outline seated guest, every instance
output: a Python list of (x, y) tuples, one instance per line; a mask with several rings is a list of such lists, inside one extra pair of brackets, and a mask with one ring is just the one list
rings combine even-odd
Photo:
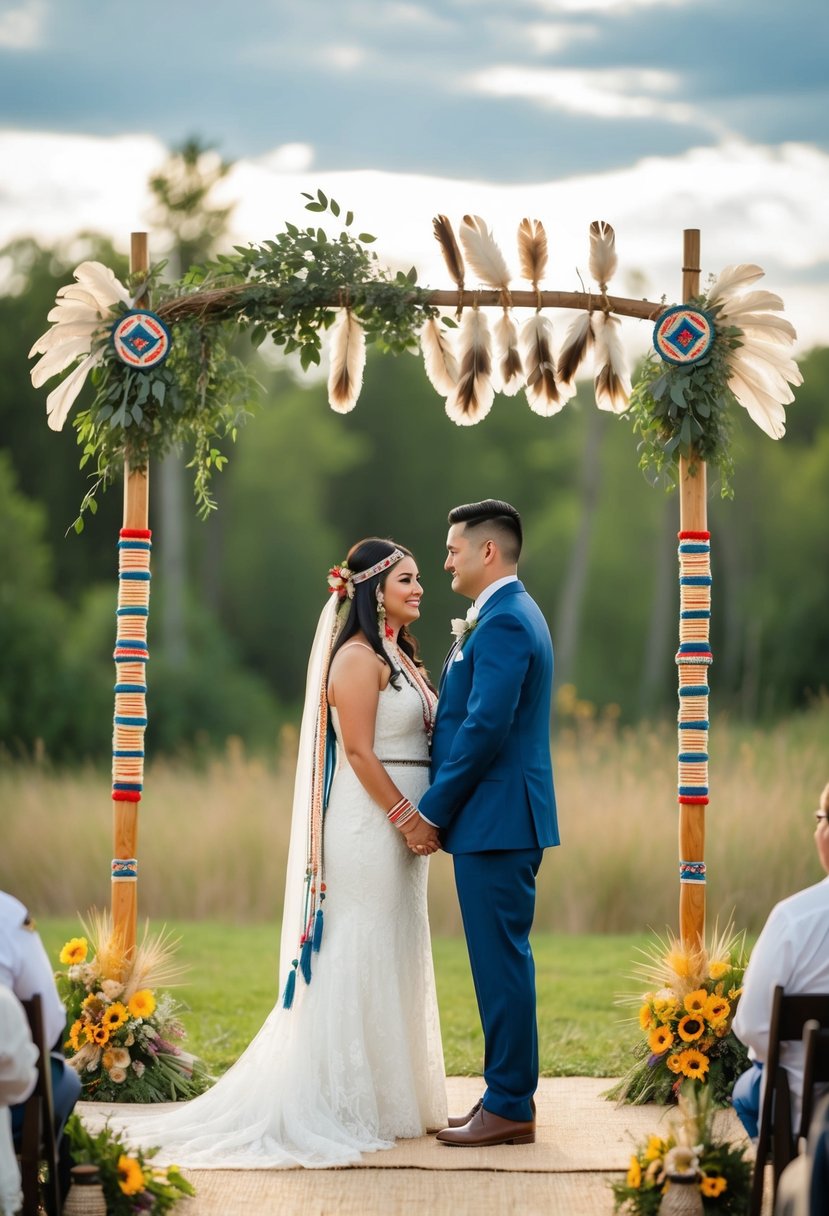
[(819, 1105), (812, 1118), (805, 1153), (797, 1157), (786, 1166), (781, 1175), (775, 1201), (774, 1216), (825, 1216), (829, 1205), (829, 1097), (825, 1097)]
[[(732, 1097), (734, 1108), (751, 1138), (757, 1138), (762, 1084), (762, 1066), (767, 1057), (772, 996), (775, 986), (781, 985), (787, 994), (829, 993), (829, 881), (828, 877), (776, 904), (771, 912), (751, 955), (733, 1025), (737, 1037), (748, 1046), (752, 1067), (736, 1080)], [(788, 1074), (795, 1127), (799, 1121), (803, 1078), (803, 1045), (798, 1042), (781, 1044), (780, 1062)], [(821, 795), (814, 838), (820, 863), (829, 876), (829, 788), (827, 784)]]
[[(81, 1087), (77, 1074), (64, 1060), (63, 1045), (66, 1023), (66, 1014), (55, 984), (53, 971), (44, 947), (23, 904), (7, 893), (0, 891), (0, 986), (10, 989), (20, 1001), (29, 999), (36, 994), (41, 995), (46, 1039), (51, 1046), (52, 1083), (57, 1137), (60, 1145), (61, 1190), (65, 1193), (69, 1186), (71, 1162), (67, 1145), (62, 1140), (63, 1128), (80, 1095)], [(16, 1143), (22, 1128), (22, 1103), (12, 1107), (12, 1126)]]
[(0, 985), (0, 1216), (14, 1216), (21, 1206), (20, 1174), (12, 1138), (9, 1108), (11, 1104), (25, 1102), (36, 1084), (38, 1052), (32, 1041), (25, 1011), (10, 989)]

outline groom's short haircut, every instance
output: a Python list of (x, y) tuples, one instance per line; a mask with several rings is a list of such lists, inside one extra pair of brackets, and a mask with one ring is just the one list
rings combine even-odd
[(508, 562), (517, 564), (523, 543), (523, 532), (520, 514), (515, 508), (505, 501), (490, 499), (463, 505), (454, 508), (449, 512), (448, 519), (450, 525), (465, 524), (464, 532), (479, 537), (486, 531), (499, 546), (504, 559)]

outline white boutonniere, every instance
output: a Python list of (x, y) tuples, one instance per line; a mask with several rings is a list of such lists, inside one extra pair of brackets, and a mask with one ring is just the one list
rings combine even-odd
[(473, 603), (468, 610), (465, 618), (453, 618), (451, 621), (451, 631), (453, 636), (456, 641), (462, 643), (476, 626), (479, 610)]

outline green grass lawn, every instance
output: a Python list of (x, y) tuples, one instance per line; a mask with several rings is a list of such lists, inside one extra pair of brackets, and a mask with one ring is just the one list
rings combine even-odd
[[(540, 1064), (543, 1075), (618, 1076), (630, 1063), (630, 1048), (639, 1036), (628, 1011), (614, 1006), (615, 997), (638, 987), (628, 978), (639, 947), (649, 939), (642, 935), (623, 936), (539, 934), (533, 940), (537, 971)], [(177, 993), (189, 1008), (185, 1016), (189, 1048), (204, 1059), (212, 1072), (219, 1073), (231, 1065), (254, 1035), (275, 1001), (279, 937), (277, 926), (174, 921), (167, 926), (182, 940), (177, 957), (189, 968), (187, 983)], [(481, 1073), (482, 1039), (464, 942), (460, 937), (437, 937), (433, 943), (446, 1068), (451, 1075)], [(81, 931), (76, 918), (39, 918), (39, 930), (54, 965), (63, 942)]]

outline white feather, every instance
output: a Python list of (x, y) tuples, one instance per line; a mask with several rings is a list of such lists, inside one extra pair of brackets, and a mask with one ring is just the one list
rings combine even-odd
[(732, 295), (745, 286), (763, 277), (765, 272), (760, 266), (753, 264), (739, 264), (727, 266), (720, 272), (707, 294), (708, 303), (713, 304), (718, 302), (724, 297)]
[(796, 339), (797, 335), (794, 326), (785, 318), (769, 313), (757, 313), (752, 315), (751, 320), (743, 323), (740, 327), (745, 335), (751, 336), (780, 345), (791, 345)]
[(102, 356), (100, 351), (87, 356), (48, 396), (46, 404), (48, 425), (52, 430), (61, 431), (72, 405), (83, 387), (87, 375), (93, 366), (100, 362)]
[(491, 287), (504, 291), (508, 289), (511, 275), (501, 250), (495, 241), (484, 220), (479, 216), (464, 215), (459, 231), (467, 262), (481, 282)]
[(69, 300), (83, 303), (94, 310), (97, 314), (102, 314), (107, 310), (106, 306), (102, 306), (95, 295), (89, 290), (78, 284), (70, 284), (59, 289), (57, 293), (58, 300)]
[(87, 320), (91, 323), (100, 321), (100, 317), (97, 309), (81, 302), (58, 298), (55, 304), (46, 316), (48, 320), (57, 323), (79, 320)]
[(445, 409), (448, 417), (459, 426), (473, 426), (487, 415), (493, 403), (494, 393), (491, 377), (492, 356), (489, 329), (486, 317), (478, 308), (465, 311), (460, 330), (458, 351), (459, 363), (459, 375), (457, 384), (447, 398)]
[(103, 306), (110, 307), (119, 302), (127, 304), (132, 303), (129, 294), (110, 268), (99, 262), (87, 261), (78, 265), (73, 272), (76, 279), (92, 293)]
[(504, 312), (494, 326), (494, 336), (495, 358), (497, 369), (496, 383), (498, 390), (508, 396), (515, 396), (523, 386), (524, 372), (520, 352), (517, 326), (511, 314)]
[(38, 338), (27, 356), (31, 358), (38, 354), (42, 354), (59, 346), (66, 342), (85, 336), (90, 344), (97, 322), (97, 318), (95, 324), (85, 320), (72, 321), (55, 325)]
[(525, 391), (528, 403), (532, 411), (542, 416), (553, 416), (561, 410), (566, 402), (568, 396), (562, 393), (556, 379), (556, 369), (553, 349), (554, 333), (552, 324), (548, 318), (538, 311), (526, 321), (521, 328), (520, 343), (524, 364), (526, 383)]
[(748, 321), (754, 313), (769, 311), (782, 311), (784, 307), (783, 301), (780, 296), (762, 288), (728, 300), (721, 306), (719, 317), (728, 318), (731, 324), (740, 324), (740, 317)]
[(735, 369), (729, 378), (729, 386), (739, 402), (747, 411), (754, 422), (772, 439), (781, 439), (785, 433), (785, 408), (763, 386), (751, 383)]
[(458, 364), (449, 332), (434, 318), (430, 318), (420, 331), (420, 340), (426, 374), (432, 385), (440, 395), (446, 397), (451, 393), (458, 381)]
[(589, 266), (591, 275), (603, 291), (615, 272), (618, 264), (618, 259), (615, 249), (615, 232), (611, 225), (604, 221), (593, 221), (590, 226), (590, 249)]
[(783, 384), (802, 385), (803, 378), (797, 363), (785, 353), (781, 347), (748, 336), (743, 333), (742, 346), (733, 352), (732, 363), (740, 363), (747, 359), (756, 366), (761, 365), (758, 369), (764, 371), (772, 380), (777, 379)]
[(566, 333), (557, 361), (557, 375), (560, 389), (570, 395), (576, 392), (576, 375), (593, 341), (593, 333), (591, 323), (591, 314), (583, 310), (575, 316)]
[(362, 327), (349, 309), (342, 309), (331, 330), (330, 365), (328, 380), (328, 402), (337, 413), (348, 413), (354, 408), (361, 389), (365, 364), (365, 337)]
[(618, 318), (610, 314), (601, 311), (593, 314), (592, 323), (594, 338), (594, 385), (597, 408), (620, 414), (627, 410), (631, 389), (631, 381), (624, 348), (621, 338), (621, 324)]
[(30, 374), (31, 382), (35, 388), (39, 388), (48, 380), (54, 376), (59, 374), (72, 364), (79, 356), (88, 354), (90, 346), (89, 336), (85, 335), (64, 342), (45, 353), (32, 368)]

